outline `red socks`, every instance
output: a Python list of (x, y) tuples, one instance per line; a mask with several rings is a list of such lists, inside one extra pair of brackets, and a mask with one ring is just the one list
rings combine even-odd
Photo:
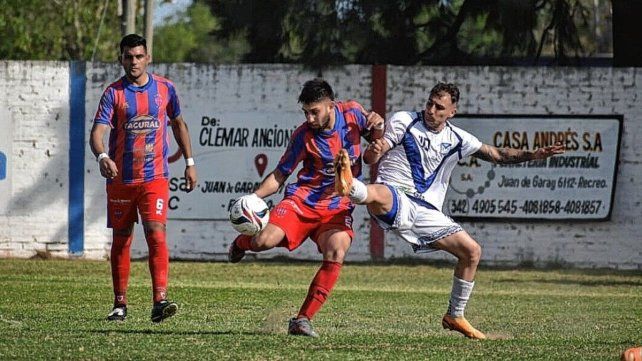
[(167, 285), (169, 265), (169, 255), (166, 242), (166, 235), (165, 231), (153, 230), (146, 233), (145, 235), (149, 251), (149, 266), (152, 279), (153, 297), (153, 302), (159, 302), (167, 298)]
[(312, 281), (306, 298), (299, 311), (297, 318), (301, 318), (303, 317), (311, 320), (323, 305), (334, 286), (339, 276), (340, 271), (342, 267), (341, 263), (329, 261), (323, 261), (321, 268), (320, 268)]
[(127, 304), (126, 294), (128, 285), (128, 280), (130, 273), (130, 248), (133, 234), (126, 236), (120, 236), (114, 235), (111, 250), (111, 257), (110, 257), (112, 276), (114, 295), (114, 306)]
[(246, 235), (242, 234), (240, 234), (234, 241), (237, 247), (245, 251), (251, 251), (252, 249), (252, 242), (253, 236)]

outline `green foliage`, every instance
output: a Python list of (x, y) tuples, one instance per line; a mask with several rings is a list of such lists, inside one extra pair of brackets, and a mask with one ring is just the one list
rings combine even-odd
[[(253, 63), (303, 63), (317, 68), (350, 63), (414, 65), (421, 64), (465, 64), (536, 63), (539, 57), (552, 58), (554, 64), (573, 64), (581, 57), (593, 53), (610, 51), (610, 45), (594, 35), (608, 33), (609, 21), (602, 13), (609, 13), (610, 5), (606, 0), (453, 0), (212, 0), (194, 0), (189, 7), (155, 30), (153, 55), (156, 62)], [(96, 60), (113, 61), (120, 36), (120, 20), (116, 13), (117, 1), (59, 0), (5, 0), (0, 8), (0, 59), (21, 59), (90, 60), (105, 4), (107, 9), (96, 52)], [(138, 24), (142, 24), (142, 9), (139, 1)]]
[(151, 289), (147, 262), (133, 262), (131, 272), (128, 318), (124, 323), (110, 323), (104, 320), (111, 307), (112, 297), (109, 262), (13, 260), (0, 260), (0, 360), (70, 359), (97, 360), (112, 359), (263, 360), (615, 360), (623, 350), (639, 344), (642, 334), (640, 323), (642, 316), (642, 274), (635, 272), (557, 270), (553, 271), (480, 269), (474, 292), (467, 309), (466, 317), (492, 339), (481, 342), (468, 340), (456, 333), (442, 330), (440, 319), (447, 306), (452, 277), (452, 266), (438, 268), (417, 262), (409, 265), (386, 265), (346, 264), (336, 287), (312, 323), (321, 336), (317, 339), (286, 336), (287, 319), (297, 312), (319, 263), (268, 263), (244, 262), (234, 265), (224, 263), (172, 262), (168, 295), (179, 303), (178, 314), (158, 325), (150, 323)]
[(95, 60), (115, 60), (117, 53), (117, 41), (119, 37), (118, 19), (116, 15), (117, 9), (117, 3), (113, 1), (97, 1), (67, 0), (63, 1), (39, 0), (22, 1), (18, 0), (4, 0), (0, 9), (0, 36), (3, 40), (0, 44), (0, 59), (27, 60), (91, 60), (102, 15), (106, 5), (107, 7), (95, 56)]
[(154, 45), (153, 54), (155, 62), (187, 62), (210, 63), (229, 63), (238, 62), (244, 54), (248, 52), (248, 46), (243, 31), (231, 35), (226, 39), (220, 39), (216, 34), (221, 28), (221, 20), (213, 16), (208, 6), (197, 0), (181, 14), (177, 16), (178, 20), (156, 28), (154, 34)]

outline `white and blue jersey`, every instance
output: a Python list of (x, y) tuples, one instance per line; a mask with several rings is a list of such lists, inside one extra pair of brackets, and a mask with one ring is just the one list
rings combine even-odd
[(469, 133), (448, 123), (440, 132), (431, 131), (425, 126), (423, 112), (396, 112), (387, 123), (383, 139), (392, 147), (381, 159), (379, 163), (377, 183), (384, 183), (390, 188), (393, 199), (392, 209), (387, 214), (373, 216), (382, 229), (394, 231), (413, 247), (414, 252), (431, 252), (436, 250), (433, 243), (452, 234), (462, 231), (462, 227), (441, 211), (452, 171), (459, 160), (472, 154), (481, 148), (482, 144), (478, 139)]
[(394, 187), (411, 197), (421, 199), (441, 211), (452, 171), (459, 160), (473, 154), (481, 148), (482, 144), (475, 136), (449, 123), (439, 132), (431, 131), (425, 126), (423, 112), (410, 112), (402, 111), (394, 114), (387, 123), (384, 138), (392, 148), (379, 160), (377, 183), (384, 183)]

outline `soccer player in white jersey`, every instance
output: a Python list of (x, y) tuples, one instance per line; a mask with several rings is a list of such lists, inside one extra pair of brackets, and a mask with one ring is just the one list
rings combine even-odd
[(340, 194), (348, 195), (356, 204), (366, 204), (369, 212), (383, 229), (393, 231), (410, 244), (415, 252), (428, 252), (442, 250), (453, 254), (458, 260), (454, 270), (453, 285), (447, 311), (442, 320), (442, 327), (457, 331), (472, 339), (486, 339), (485, 335), (470, 324), (464, 317), (464, 310), (473, 288), (475, 275), (481, 255), (481, 247), (462, 227), (441, 211), (452, 170), (460, 159), (470, 156), (498, 164), (508, 164), (546, 158), (564, 152), (564, 147), (558, 144), (534, 150), (500, 149), (481, 142), (474, 136), (448, 122), (456, 113), (460, 94), (458, 88), (452, 84), (439, 83), (431, 91), (424, 110), (416, 112), (397, 112), (387, 121), (383, 138), (373, 141), (364, 152), (364, 160), (368, 165), (379, 162), (377, 182), (367, 185), (352, 177), (347, 154), (341, 150), (335, 161), (335, 186)]

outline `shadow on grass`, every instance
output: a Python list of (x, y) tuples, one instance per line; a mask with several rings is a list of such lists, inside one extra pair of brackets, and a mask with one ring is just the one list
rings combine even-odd
[(642, 280), (611, 280), (613, 279), (605, 280), (583, 280), (563, 279), (549, 280), (545, 279), (529, 280), (512, 278), (508, 279), (495, 280), (494, 282), (499, 283), (541, 283), (548, 284), (571, 285), (576, 285), (593, 287), (600, 286), (633, 286), (642, 287)]
[(105, 335), (114, 333), (129, 334), (139, 334), (162, 335), (181, 335), (185, 336), (204, 335), (232, 335), (255, 336), (273, 336), (275, 333), (259, 332), (255, 332), (223, 331), (181, 331), (163, 330), (141, 329), (135, 330), (129, 329), (125, 330), (117, 329), (92, 329), (85, 332), (100, 334), (105, 334)]

